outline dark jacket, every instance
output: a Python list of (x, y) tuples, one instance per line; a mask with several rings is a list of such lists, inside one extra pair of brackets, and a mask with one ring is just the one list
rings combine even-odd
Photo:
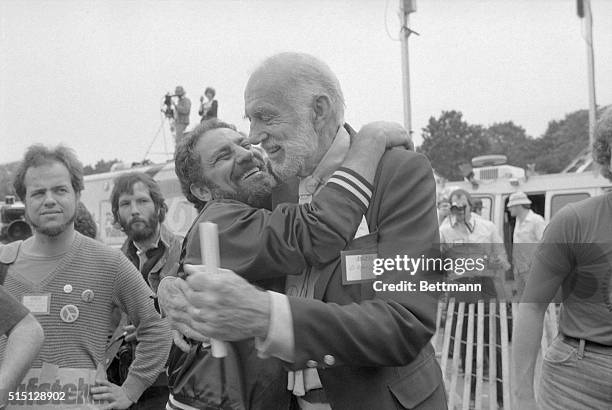
[[(167, 276), (176, 276), (179, 265), (180, 253), (181, 251), (182, 237), (173, 233), (163, 224), (161, 224), (160, 231), (160, 239), (157, 247), (147, 251), (148, 260), (143, 267), (142, 276), (156, 294), (160, 281)], [(136, 248), (132, 240), (127, 239), (122, 246), (121, 250), (134, 265), (139, 270), (139, 259)]]
[[(363, 213), (363, 209), (325, 186), (313, 199), (313, 205), (297, 209), (286, 205), (277, 207), (273, 212), (253, 208), (235, 201), (212, 201), (205, 210), (209, 220), (218, 224), (222, 267), (231, 269), (251, 280), (259, 280), (277, 275), (298, 274), (308, 266), (319, 271), (313, 299), (289, 297), (292, 316), (295, 344), (294, 363), (283, 363), (290, 369), (317, 367), (327, 397), (333, 409), (370, 409), (374, 408), (443, 409), (447, 407), (442, 374), (429, 341), (435, 330), (437, 303), (436, 296), (425, 292), (374, 292), (371, 282), (344, 285), (338, 249), (376, 252), (379, 258), (395, 259), (396, 255), (406, 255), (413, 258), (437, 256), (439, 238), (435, 202), (435, 184), (431, 167), (424, 155), (402, 150), (390, 150), (383, 156), (375, 177), (373, 194), (366, 216), (370, 234), (353, 241), (353, 237)], [(413, 276), (405, 271), (390, 270), (383, 277), (386, 283), (417, 282), (423, 279), (434, 281), (441, 279), (438, 272), (416, 272)], [(338, 237), (346, 242), (338, 247)]]

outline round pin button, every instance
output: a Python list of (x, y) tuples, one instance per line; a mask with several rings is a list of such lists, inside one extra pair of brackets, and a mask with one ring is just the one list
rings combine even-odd
[(79, 315), (79, 310), (77, 306), (70, 304), (62, 307), (60, 311), (60, 317), (64, 323), (72, 323), (76, 321), (78, 319)]
[(63, 287), (63, 291), (66, 293), (70, 293), (74, 290), (73, 289), (72, 285), (68, 284), (67, 284)]
[(83, 291), (81, 295), (81, 299), (86, 302), (91, 303), (94, 299), (95, 296), (93, 291), (91, 289), (87, 289)]

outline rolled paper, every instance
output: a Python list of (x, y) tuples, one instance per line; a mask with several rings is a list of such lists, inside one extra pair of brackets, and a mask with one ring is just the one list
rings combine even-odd
[[(203, 222), (199, 224), (200, 246), (203, 266), (204, 264), (208, 272), (212, 274), (217, 274), (220, 262), (217, 225), (211, 222)], [(227, 356), (227, 350), (225, 342), (211, 338), (210, 342), (212, 355), (217, 358), (222, 358)]]

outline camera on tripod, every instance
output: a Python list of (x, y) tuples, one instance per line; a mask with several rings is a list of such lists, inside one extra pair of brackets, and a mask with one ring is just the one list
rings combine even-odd
[(168, 91), (163, 98), (163, 102), (162, 104), (161, 111), (164, 115), (166, 118), (170, 119), (174, 118), (174, 110), (172, 104), (172, 98), (177, 96), (169, 93)]

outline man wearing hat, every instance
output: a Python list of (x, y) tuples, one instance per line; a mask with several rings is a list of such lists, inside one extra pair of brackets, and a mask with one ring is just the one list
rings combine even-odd
[(510, 195), (507, 207), (511, 216), (516, 219), (513, 236), (513, 250), (512, 255), (514, 275), (518, 294), (519, 298), (523, 293), (535, 249), (535, 244), (539, 243), (543, 235), (546, 223), (543, 217), (531, 210), (531, 201), (524, 192), (518, 191)]
[(189, 118), (191, 106), (191, 100), (185, 96), (185, 91), (183, 87), (179, 85), (175, 89), (175, 94), (178, 98), (178, 102), (173, 102), (173, 104), (175, 115), (175, 145), (179, 144), (182, 138), (184, 132), (186, 128), (189, 124)]

